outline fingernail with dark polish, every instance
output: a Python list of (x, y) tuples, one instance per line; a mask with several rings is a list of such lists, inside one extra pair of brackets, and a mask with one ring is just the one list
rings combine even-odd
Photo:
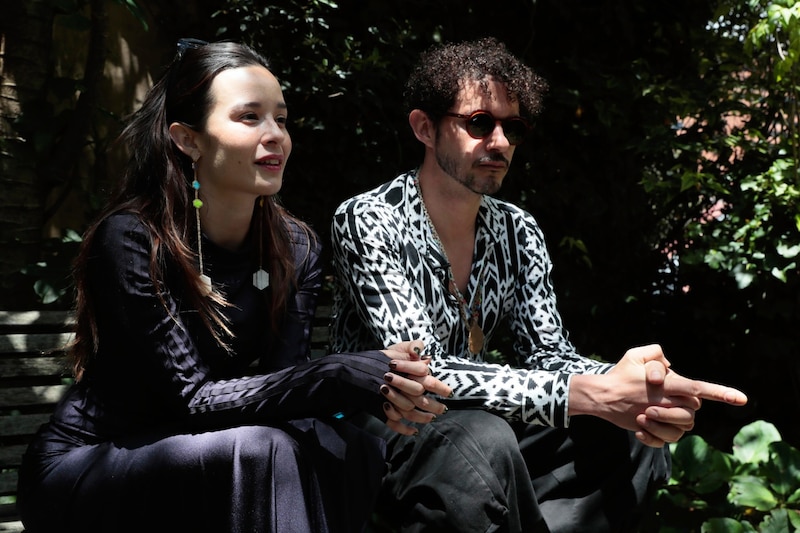
[(384, 402), (383, 404), (383, 408), (386, 412), (387, 411), (391, 409), (391, 404), (388, 402)]
[(381, 385), (380, 388), (380, 392), (385, 395), (388, 395), (390, 391), (389, 387), (386, 385)]
[(421, 348), (417, 346), (416, 345), (413, 349), (414, 352), (418, 355), (420, 355), (421, 351)]
[(392, 382), (393, 378), (393, 374), (389, 373), (386, 373), (384, 376), (385, 381), (390, 382)]
[(397, 362), (395, 361), (390, 361), (389, 366), (392, 369), (396, 369), (397, 367)]

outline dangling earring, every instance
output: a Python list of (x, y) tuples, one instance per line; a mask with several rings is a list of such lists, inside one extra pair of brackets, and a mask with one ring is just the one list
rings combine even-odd
[(196, 217), (197, 237), (197, 241), (199, 264), (200, 279), (205, 290), (205, 295), (211, 294), (212, 290), (211, 278), (205, 274), (204, 269), (202, 247), (202, 240), (200, 218), (200, 209), (204, 204), (199, 198), (200, 183), (197, 179), (196, 162), (194, 159), (192, 162), (193, 177), (192, 186), (194, 193), (193, 205), (195, 209)]
[(253, 284), (257, 289), (262, 290), (269, 286), (269, 275), (263, 268), (263, 228), (262, 230), (263, 222), (264, 196), (259, 196), (259, 204), (258, 219), (256, 222), (258, 229), (258, 244), (259, 268), (253, 275)]

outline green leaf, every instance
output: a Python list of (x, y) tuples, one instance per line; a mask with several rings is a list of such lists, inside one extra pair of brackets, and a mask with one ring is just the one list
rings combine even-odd
[(703, 523), (701, 527), (701, 533), (748, 533), (756, 530), (748, 522), (740, 522), (731, 518), (713, 518)]
[(733, 445), (733, 456), (742, 463), (759, 462), (765, 462), (769, 460), (769, 445), (773, 442), (782, 440), (780, 434), (775, 426), (771, 423), (759, 420), (745, 426), (741, 429), (734, 438)]
[(791, 533), (796, 530), (791, 526), (786, 509), (773, 509), (770, 514), (766, 516), (759, 525), (759, 533)]
[(795, 531), (800, 531), (800, 510), (792, 509), (787, 509), (787, 515), (790, 522)]
[(680, 191), (683, 192), (690, 189), (698, 188), (701, 183), (700, 175), (695, 172), (685, 172), (681, 178), (681, 186)]
[(800, 244), (796, 244), (792, 246), (784, 243), (780, 243), (776, 248), (778, 254), (785, 258), (790, 259), (796, 257), (800, 252)]
[(673, 448), (673, 468), (681, 473), (681, 482), (690, 487), (695, 493), (706, 494), (715, 491), (726, 483), (733, 471), (731, 456), (717, 450), (710, 446), (700, 437), (696, 435), (691, 435), (677, 443)]
[(39, 280), (34, 283), (34, 290), (44, 304), (50, 304), (56, 301), (64, 294), (64, 290), (59, 290), (51, 284), (43, 280)]
[(745, 289), (751, 285), (755, 279), (755, 274), (751, 272), (741, 271), (734, 271), (734, 277), (737, 283), (738, 289)]
[(785, 442), (781, 441), (771, 443), (770, 448), (770, 461), (764, 465), (764, 469), (772, 489), (781, 496), (787, 497), (800, 486), (800, 451)]
[(778, 500), (768, 487), (766, 480), (755, 476), (735, 476), (731, 481), (730, 490), (728, 494), (728, 501), (737, 506), (747, 508), (753, 508), (760, 511), (769, 511), (777, 506)]
[(64, 231), (64, 235), (62, 238), (62, 242), (67, 243), (71, 242), (78, 243), (82, 242), (82, 235), (76, 231), (72, 229), (68, 229)]

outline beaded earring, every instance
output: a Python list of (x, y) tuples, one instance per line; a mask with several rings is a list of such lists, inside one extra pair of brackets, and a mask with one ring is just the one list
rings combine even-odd
[(204, 269), (202, 247), (202, 239), (200, 219), (200, 210), (204, 203), (199, 198), (199, 194), (200, 184), (197, 178), (196, 161), (192, 161), (193, 178), (192, 187), (194, 190), (194, 198), (192, 203), (195, 209), (197, 233), (197, 240), (199, 264), (200, 279), (207, 295), (212, 292), (212, 287), (211, 278), (205, 274)]
[(253, 284), (257, 289), (262, 290), (269, 286), (269, 274), (263, 268), (263, 220), (264, 198), (262, 195), (259, 199), (259, 210), (257, 223), (258, 229), (259, 267), (257, 271), (253, 275)]

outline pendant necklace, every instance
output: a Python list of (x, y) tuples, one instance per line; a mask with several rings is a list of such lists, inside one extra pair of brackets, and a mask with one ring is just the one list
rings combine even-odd
[[(484, 333), (478, 322), (479, 318), (479, 311), (482, 300), (478, 291), (473, 296), (472, 303), (468, 304), (465, 298), (459, 290), (452, 274), (452, 269), (448, 268), (450, 291), (458, 301), (460, 314), (464, 323), (468, 330), (468, 348), (471, 354), (478, 355), (482, 351), (484, 344)], [(478, 287), (482, 288), (483, 284), (483, 269), (482, 267), (479, 279)]]
[(442, 242), (433, 224), (423, 200), (419, 183), (416, 178), (414, 182), (421, 202), (423, 213), (431, 230), (431, 235), (447, 261), (448, 289), (452, 296), (457, 300), (460, 315), (468, 333), (468, 351), (475, 356), (480, 354), (483, 349), (485, 338), (484, 333), (479, 323), (480, 311), (482, 300), (482, 295), (484, 272), (484, 265), (482, 261), (476, 292), (473, 295), (472, 302), (468, 303), (458, 287), (454, 277), (451, 265)]

